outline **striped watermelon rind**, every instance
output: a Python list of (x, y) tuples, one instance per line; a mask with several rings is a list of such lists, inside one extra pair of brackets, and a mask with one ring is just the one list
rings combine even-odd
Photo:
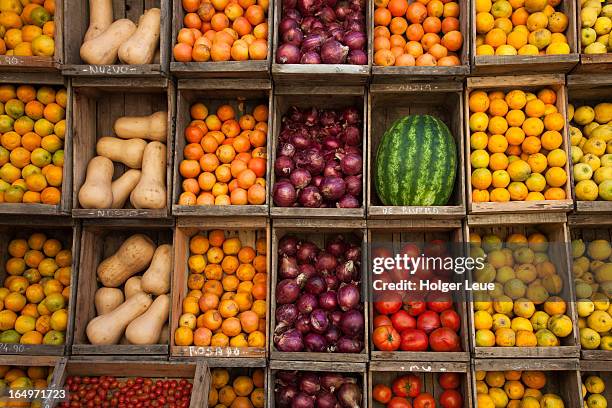
[(457, 168), (457, 147), (452, 134), (444, 122), (430, 115), (409, 115), (396, 121), (385, 132), (378, 147), (375, 164), (375, 185), (380, 201), (386, 206), (439, 206), (447, 204), (453, 191)]

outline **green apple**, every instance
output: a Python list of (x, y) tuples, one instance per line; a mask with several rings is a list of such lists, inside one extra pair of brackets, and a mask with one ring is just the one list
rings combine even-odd
[(575, 181), (590, 180), (593, 175), (593, 171), (591, 167), (587, 164), (583, 163), (578, 163), (573, 166), (573, 173)]
[(581, 33), (581, 43), (583, 47), (585, 47), (595, 42), (597, 35), (594, 29), (589, 27), (585, 28), (582, 28)]
[(612, 180), (609, 179), (604, 181), (599, 185), (599, 196), (604, 200), (608, 201), (612, 201)]
[(571, 146), (571, 159), (573, 163), (579, 163), (581, 158), (583, 157), (583, 152), (581, 148), (577, 146)]
[(601, 165), (604, 167), (612, 167), (612, 154), (604, 154), (600, 159)]

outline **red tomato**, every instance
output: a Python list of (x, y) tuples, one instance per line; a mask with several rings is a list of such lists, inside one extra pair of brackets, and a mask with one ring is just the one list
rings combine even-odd
[(439, 375), (438, 380), (440, 386), (444, 389), (457, 389), (460, 385), (460, 374), (453, 372), (447, 372)]
[(440, 319), (438, 313), (428, 310), (419, 315), (417, 322), (417, 328), (424, 331), (425, 333), (429, 334), (436, 329), (441, 327)]
[(392, 322), (390, 318), (388, 316), (384, 315), (379, 315), (377, 316), (376, 316), (373, 323), (373, 328), (377, 328), (381, 326), (392, 326)]
[(391, 320), (394, 328), (400, 332), (406, 329), (412, 328), (416, 328), (416, 319), (408, 314), (405, 310), (399, 310), (391, 316)]
[(460, 351), (460, 340), (458, 334), (451, 329), (443, 327), (435, 330), (430, 334), (429, 338), (429, 342), (430, 346), (433, 351), (443, 352)]
[(431, 241), (425, 246), (424, 253), (427, 257), (444, 257), (447, 253), (447, 246), (444, 240), (437, 239)]
[(428, 309), (439, 313), (445, 310), (452, 308), (453, 303), (451, 295), (445, 294), (435, 293), (427, 297), (427, 307)]
[(422, 383), (421, 378), (413, 374), (409, 374), (397, 378), (393, 381), (392, 388), (393, 392), (396, 396), (405, 397), (415, 397), (419, 395), (421, 391)]
[(427, 334), (423, 331), (418, 329), (406, 329), (401, 334), (401, 340), (400, 349), (404, 351), (426, 351), (428, 348), (428, 343), (429, 343)]
[(400, 251), (402, 256), (403, 255), (407, 255), (409, 257), (417, 258), (419, 257), (421, 253), (420, 249), (417, 245), (409, 243), (403, 246)]
[(405, 310), (412, 316), (417, 316), (424, 312), (426, 309), (426, 303), (423, 301), (409, 301), (404, 304), (404, 310)]
[(440, 315), (440, 319), (442, 327), (447, 327), (457, 332), (459, 331), (461, 323), (460, 317), (456, 311), (450, 309), (448, 310), (444, 310)]
[(377, 384), (373, 389), (373, 399), (381, 403), (385, 404), (390, 401), (392, 397), (392, 393), (391, 389), (387, 386), (382, 384)]
[(400, 397), (395, 397), (390, 400), (390, 401), (386, 406), (386, 408), (412, 408), (412, 406), (408, 400), (404, 398)]
[(374, 302), (374, 305), (377, 311), (381, 314), (391, 314), (397, 312), (401, 308), (402, 304), (401, 298), (398, 294), (394, 293), (384, 293), (379, 301)]
[(394, 351), (398, 349), (400, 345), (400, 336), (398, 332), (391, 326), (380, 326), (374, 330), (372, 336), (372, 340), (375, 346), (378, 350), (387, 351)]
[(414, 406), (414, 408), (435, 408), (435, 405), (436, 406), (434, 397), (430, 394), (428, 393), (424, 393), (419, 395), (413, 400)]
[(452, 389), (453, 390), (446, 390), (440, 395), (439, 400), (440, 404), (442, 408), (462, 408), (463, 404), (463, 399), (460, 393), (456, 390)]

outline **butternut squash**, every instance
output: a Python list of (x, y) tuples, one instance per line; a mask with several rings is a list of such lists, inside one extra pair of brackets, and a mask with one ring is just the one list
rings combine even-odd
[(157, 344), (160, 338), (161, 332), (164, 325), (168, 320), (170, 305), (170, 297), (166, 295), (159, 295), (153, 302), (147, 311), (132, 321), (126, 328), (125, 335), (128, 340), (131, 344), (142, 345), (146, 345)]
[(170, 289), (170, 280), (172, 268), (172, 245), (165, 244), (157, 247), (153, 256), (153, 258), (149, 267), (142, 276), (141, 285), (142, 290), (153, 295), (160, 295), (168, 293)]
[(114, 131), (117, 136), (124, 139), (140, 138), (155, 141), (166, 142), (167, 138), (167, 111), (159, 111), (147, 116), (127, 116), (118, 118), (114, 124)]
[(85, 63), (90, 64), (102, 65), (107, 64), (114, 64), (117, 59), (118, 50), (123, 43), (129, 39), (136, 30), (136, 25), (130, 19), (121, 19), (114, 22), (104, 31), (96, 37), (83, 43), (80, 49), (80, 54), (81, 58)]
[(140, 64), (152, 64), (155, 52), (159, 43), (161, 16), (161, 10), (158, 8), (151, 8), (144, 13), (139, 20), (138, 27), (132, 36), (125, 42), (121, 45), (118, 51), (118, 57), (122, 63), (131, 65)]
[(137, 169), (141, 169), (144, 151), (147, 146), (147, 142), (142, 139), (133, 139), (125, 140), (113, 137), (103, 137), (98, 140), (96, 147), (97, 154), (105, 157), (113, 161), (122, 163), (131, 168)]
[(112, 161), (105, 157), (101, 156), (96, 156), (88, 163), (85, 180), (79, 191), (78, 197), (81, 207), (86, 209), (93, 208), (110, 208), (113, 198), (111, 186), (114, 169)]
[(115, 254), (104, 260), (98, 265), (97, 272), (97, 276), (104, 286), (109, 287), (118, 287), (123, 284), (126, 280), (135, 274), (145, 269), (149, 264), (153, 256), (156, 246), (150, 238), (142, 234), (134, 234), (124, 241)]
[(126, 299), (131, 297), (135, 294), (139, 292), (144, 292), (141, 287), (141, 281), (142, 277), (140, 276), (132, 276), (132, 277), (128, 279), (125, 283), (124, 288), (124, 294)]
[(159, 340), (158, 339), (158, 344), (167, 344), (169, 341), (170, 336), (169, 329), (169, 325), (167, 322), (162, 328)]
[(120, 340), (127, 326), (135, 319), (147, 311), (152, 302), (151, 296), (141, 292), (128, 299), (111, 312), (96, 317), (89, 322), (86, 328), (86, 334), (91, 344), (98, 345), (108, 345), (117, 344)]
[(159, 209), (166, 207), (166, 146), (160, 142), (154, 141), (148, 144), (145, 149), (142, 161), (142, 175), (138, 183), (130, 195), (130, 200), (134, 208)]
[(102, 315), (110, 312), (117, 308), (120, 304), (124, 302), (124, 295), (121, 290), (116, 288), (112, 288), (102, 287), (97, 290), (94, 296), (94, 302), (97, 314), (98, 315)]
[(89, 26), (84, 36), (83, 43), (95, 39), (108, 28), (113, 22), (113, 13), (112, 0), (89, 0)]
[(110, 208), (123, 208), (125, 203), (129, 196), (131, 192), (137, 184), (141, 176), (141, 171), (134, 169), (130, 169), (117, 179), (111, 183), (111, 188), (113, 200)]

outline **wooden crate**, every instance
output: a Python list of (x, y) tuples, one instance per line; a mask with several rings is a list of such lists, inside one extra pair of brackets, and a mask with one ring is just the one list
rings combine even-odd
[(64, 18), (66, 29), (64, 35), (64, 59), (62, 67), (62, 74), (69, 76), (124, 77), (158, 77), (167, 76), (169, 65), (169, 56), (171, 52), (170, 43), (171, 0), (138, 0), (112, 1), (113, 7), (114, 20), (126, 18), (138, 23), (138, 20), (145, 10), (152, 8), (161, 8), (161, 20), (159, 46), (159, 51), (156, 55), (157, 60), (152, 64), (143, 64), (133, 65), (121, 64), (118, 59), (116, 64), (100, 65), (84, 63), (80, 57), (80, 49), (85, 34), (89, 25), (89, 11), (88, 2), (77, 0), (64, 0), (65, 8), (68, 12)]
[[(254, 247), (257, 239), (264, 237), (269, 246), (269, 237), (270, 231), (268, 219), (261, 217), (254, 217), (248, 220), (218, 217), (214, 218), (178, 218), (174, 234), (174, 270), (172, 288), (173, 298), (170, 331), (170, 350), (172, 358), (216, 358), (229, 361), (248, 358), (256, 364), (267, 356), (265, 347), (246, 347), (242, 348), (234, 347), (196, 346), (176, 346), (174, 339), (174, 333), (178, 325), (182, 310), (183, 299), (188, 295), (187, 279), (189, 274), (188, 259), (190, 254), (189, 249), (189, 242), (191, 237), (201, 231), (206, 231), (216, 229), (221, 229), (225, 231), (227, 236), (238, 236), (242, 243)], [(266, 319), (266, 343), (270, 338), (269, 327), (270, 313), (268, 305)], [(267, 279), (268, 290), (267, 303), (270, 298), (270, 278)], [(269, 265), (271, 252), (268, 248), (267, 255), (267, 264)]]
[[(69, 376), (86, 376), (90, 377), (111, 376), (122, 379), (132, 377), (146, 377), (156, 379), (186, 379), (193, 384), (189, 408), (198, 408), (206, 406), (209, 380), (209, 369), (205, 361), (193, 362), (177, 362), (142, 360), (134, 361), (115, 356), (107, 359), (101, 358), (82, 360), (69, 359), (55, 377), (51, 388), (57, 389), (65, 387), (65, 382)], [(58, 406), (60, 401), (49, 401), (49, 408)]]
[[(562, 398), (566, 407), (582, 407), (582, 398), (578, 398), (580, 395), (580, 384), (579, 363), (577, 359), (550, 360), (551, 359), (527, 359), (519, 358), (517, 359), (489, 359), (483, 360), (477, 359), (473, 360), (473, 369), (477, 371), (543, 371), (547, 376), (547, 383), (545, 387), (540, 390), (543, 394), (550, 393), (556, 394)], [(476, 376), (472, 374), (472, 388), (474, 402), (477, 398), (476, 383)]]
[[(267, 391), (269, 386), (269, 374), (266, 365), (266, 359), (246, 359), (222, 358), (220, 359), (206, 359), (209, 369), (209, 376), (205, 381), (208, 386), (205, 390), (205, 394), (202, 399), (207, 402), (209, 397), (210, 389), (212, 386), (212, 381), (210, 375), (215, 368), (223, 368), (229, 370), (229, 386), (233, 383), (234, 379), (240, 376), (247, 376), (251, 377), (253, 372), (257, 369), (262, 369), (264, 372), (264, 395)], [(207, 405), (212, 408), (212, 405)], [(248, 399), (251, 396), (247, 396)]]
[(510, 73), (532, 74), (537, 73), (567, 73), (579, 62), (579, 50), (578, 39), (580, 35), (580, 30), (576, 28), (577, 5), (575, 0), (565, 0), (561, 2), (560, 9), (568, 17), (568, 25), (565, 32), (570, 50), (570, 54), (562, 55), (518, 55), (510, 56), (488, 55), (476, 56), (476, 2), (470, 2), (471, 24), (470, 42), (472, 61), (472, 74), (481, 75), (506, 75)]
[(383, 384), (391, 387), (392, 382), (399, 376), (409, 374), (413, 374), (419, 377), (422, 382), (422, 392), (430, 393), (438, 403), (440, 395), (445, 391), (438, 383), (438, 378), (441, 373), (459, 373), (461, 377), (461, 384), (458, 390), (463, 397), (463, 407), (472, 407), (472, 383), (469, 362), (435, 362), (411, 363), (407, 364), (398, 362), (380, 362), (376, 361), (370, 363), (368, 371), (368, 406), (372, 408), (383, 408), (386, 406), (374, 400), (372, 391), (374, 386), (378, 384)]
[(73, 96), (70, 81), (64, 78), (58, 73), (49, 73), (42, 75), (38, 73), (27, 72), (25, 73), (0, 73), (0, 84), (11, 84), (16, 86), (24, 84), (32, 85), (36, 88), (40, 86), (51, 86), (57, 88), (62, 86), (66, 88), (68, 99), (66, 109), (66, 127), (64, 141), (64, 164), (62, 177), (61, 196), (59, 205), (53, 205), (38, 203), (0, 203), (0, 214), (48, 215), (69, 215), (71, 210), (72, 172), (72, 104)]
[[(572, 215), (568, 218), (569, 242), (575, 239), (582, 239), (588, 243), (597, 239), (603, 239), (612, 242), (612, 216), (603, 215)], [(596, 361), (612, 361), (612, 351), (608, 350), (591, 350), (581, 349), (581, 358), (585, 360)]]
[[(458, 18), (460, 23), (459, 31), (463, 34), (463, 44), (458, 56), (462, 65), (454, 66), (437, 66), (433, 67), (429, 66), (379, 66), (374, 64), (374, 52), (372, 48), (369, 49), (369, 60), (372, 61), (372, 78), (373, 82), (403, 82), (407, 80), (426, 80), (436, 82), (443, 78), (449, 80), (458, 80), (460, 81), (470, 73), (470, 30), (469, 26), (470, 14), (468, 2), (459, 2), (460, 14)], [(373, 33), (375, 26), (373, 17), (370, 21), (369, 31)], [(374, 2), (370, 2), (370, 16), (374, 15), (375, 7)]]
[[(167, 244), (172, 244), (172, 222), (166, 221), (149, 221), (134, 219), (128, 220), (107, 220), (107, 222), (99, 222), (104, 220), (84, 220), (81, 238), (81, 249), (79, 265), (79, 282), (76, 303), (74, 330), (74, 340), (72, 346), (72, 355), (137, 355), (142, 359), (144, 355), (168, 355), (168, 344), (142, 345), (123, 344), (109, 345), (91, 345), (87, 337), (86, 328), (89, 322), (97, 315), (94, 303), (94, 296), (97, 289), (102, 286), (98, 283), (97, 274), (97, 267), (105, 259), (114, 254), (126, 239), (137, 233), (144, 234), (151, 238), (156, 245)], [(173, 312), (171, 309), (168, 322), (172, 322)], [(123, 290), (123, 285), (119, 288)]]
[[(462, 84), (458, 82), (450, 82), (409, 83), (401, 84), (371, 84), (368, 99), (368, 177), (369, 185), (367, 202), (369, 218), (385, 218), (389, 217), (398, 218), (463, 218), (466, 212), (465, 195), (464, 152), (463, 146), (464, 140), (462, 135), (463, 123), (463, 115)], [(375, 167), (376, 153), (383, 135), (388, 128), (398, 119), (411, 114), (430, 114), (442, 120), (448, 126), (456, 141), (457, 155), (457, 173), (453, 192), (447, 205), (439, 206), (385, 206), (378, 197), (375, 185)]]
[(564, 187), (567, 199), (561, 200), (515, 201), (502, 203), (492, 202), (472, 202), (472, 190), (471, 177), (472, 171), (470, 157), (470, 145), (469, 141), (471, 133), (469, 126), (470, 113), (468, 100), (471, 92), (477, 90), (491, 91), (495, 90), (508, 91), (515, 89), (534, 92), (543, 88), (552, 88), (557, 94), (556, 106), (560, 114), (567, 118), (567, 97), (564, 75), (527, 75), (523, 76), (489, 77), (468, 78), (464, 101), (465, 123), (465, 148), (467, 172), (466, 188), (467, 192), (468, 214), (484, 214), (546, 211), (551, 212), (567, 212), (574, 208), (571, 191), (571, 175), (569, 147), (569, 132), (567, 121), (561, 133), (563, 137), (563, 143), (560, 148), (565, 151), (568, 159), (564, 167), (568, 179)]
[(312, 85), (349, 84), (367, 84), (370, 75), (373, 59), (371, 49), (373, 42), (372, 32), (373, 27), (370, 21), (373, 17), (372, 11), (369, 6), (365, 7), (367, 46), (368, 64), (364, 65), (336, 64), (280, 64), (276, 62), (277, 49), (281, 45), (278, 28), (283, 15), (282, 5), (282, 1), (274, 1), (274, 19), (273, 46), (271, 70), (273, 79), (277, 84), (282, 83), (288, 85), (297, 84), (312, 87)]
[[(583, 104), (593, 105), (603, 102), (608, 102), (612, 103), (612, 74), (598, 75), (570, 75), (567, 79), (567, 84), (568, 102), (576, 107)], [(576, 202), (576, 212), (588, 214), (595, 213), (608, 213), (612, 212), (612, 201), (605, 201), (601, 200), (593, 201), (580, 201), (576, 199), (574, 188), (572, 189)], [(612, 69), (612, 54), (603, 54), (599, 55), (593, 55), (593, 57), (599, 56), (603, 57), (607, 55), (610, 59), (610, 66)], [(572, 171), (572, 186), (575, 186)]]
[[(48, 398), (38, 398), (42, 408), (51, 408), (53, 403), (53, 393), (56, 393), (55, 397), (60, 397), (64, 390), (54, 389), (51, 388), (55, 381), (62, 373), (67, 360), (67, 357), (19, 355), (4, 355), (1, 364), (12, 367), (44, 367), (53, 368), (53, 374), (46, 390)], [(4, 407), (13, 405), (18, 406), (19, 402), (24, 403), (31, 399), (18, 398), (20, 399), (12, 399), (8, 396), (0, 395), (0, 406)]]
[(612, 53), (608, 52), (604, 54), (586, 54), (582, 52), (581, 35), (581, 1), (576, 1), (574, 6), (576, 10), (576, 29), (577, 51), (580, 55), (580, 62), (571, 73), (590, 74), (602, 74), (609, 73), (612, 66)]
[[(175, 103), (173, 82), (166, 79), (146, 78), (137, 79), (121, 78), (112, 79), (84, 78), (74, 78), (72, 82), (75, 90), (74, 106), (75, 118), (75, 132), (73, 147), (76, 157), (73, 170), (74, 188), (72, 192), (73, 208), (72, 213), (75, 218), (163, 218), (169, 216), (172, 190), (173, 126)], [(166, 178), (167, 201), (165, 209), (134, 209), (128, 199), (123, 209), (82, 209), (79, 203), (78, 193), (85, 180), (87, 166), (90, 160), (96, 156), (96, 143), (101, 137), (114, 135), (113, 124), (117, 118), (128, 115), (148, 115), (161, 110), (168, 110), (168, 137), (166, 143), (166, 159), (167, 163)], [(113, 162), (115, 170), (114, 175), (115, 180), (129, 168), (121, 163)]]
[(261, 104), (267, 105), (269, 110), (268, 122), (267, 151), (267, 163), (266, 182), (269, 191), (270, 181), (270, 162), (272, 143), (270, 134), (273, 120), (272, 109), (272, 86), (270, 80), (241, 80), (237, 79), (221, 80), (211, 79), (206, 81), (198, 80), (178, 80), (178, 87), (176, 118), (174, 164), (174, 182), (172, 198), (172, 214), (176, 216), (268, 216), (269, 194), (267, 194), (265, 204), (259, 205), (233, 205), (229, 206), (201, 205), (188, 206), (178, 204), (182, 189), (182, 177), (179, 172), (180, 163), (183, 159), (183, 150), (187, 143), (184, 136), (184, 131), (191, 121), (190, 114), (190, 107), (193, 103), (202, 102), (208, 107), (210, 113), (214, 113), (220, 105), (231, 104), (239, 116), (251, 112), (254, 107)]
[(276, 349), (273, 340), (269, 341), (270, 347), (270, 358), (274, 360), (300, 361), (367, 362), (369, 353), (369, 331), (368, 314), (369, 305), (367, 281), (367, 237), (365, 221), (359, 220), (347, 220), (342, 222), (326, 220), (283, 219), (273, 220), (271, 252), (273, 256), (270, 276), (271, 285), (270, 320), (270, 330), (273, 334), (276, 327), (275, 315), (276, 311), (275, 292), (277, 283), (278, 257), (278, 242), (284, 235), (294, 235), (301, 239), (306, 239), (313, 242), (320, 248), (324, 248), (326, 242), (335, 235), (342, 234), (347, 237), (353, 234), (356, 243), (361, 240), (362, 257), (361, 264), (361, 294), (364, 310), (365, 328), (364, 339), (364, 349), (359, 353), (338, 353), (316, 352), (283, 352)]
[[(588, 361), (580, 360), (579, 365), (581, 380), (580, 384), (582, 384), (582, 377), (585, 378), (590, 375), (597, 375), (603, 380), (606, 385), (612, 383), (612, 368), (608, 361), (598, 361), (594, 360)], [(612, 389), (608, 385), (601, 394), (605, 397), (607, 401), (612, 401)], [(581, 387), (579, 388), (580, 392), (578, 401), (583, 400)]]
[(169, 54), (170, 54), (170, 70), (173, 75), (178, 78), (229, 78), (258, 79), (269, 78), (270, 65), (272, 53), (272, 43), (273, 2), (270, 0), (267, 12), (268, 30), (268, 36), (267, 40), (268, 51), (266, 60), (228, 61), (186, 62), (176, 62), (172, 54), (172, 51), (177, 42), (178, 33), (183, 26), (183, 18), (186, 13), (182, 6), (181, 0), (172, 0), (172, 29)]
[[(457, 248), (462, 249), (464, 240), (461, 220), (368, 220), (368, 244), (370, 253), (368, 257), (369, 265), (368, 270), (372, 270), (372, 258), (371, 253), (379, 242), (391, 242), (395, 253), (399, 253), (402, 244), (410, 243), (419, 244), (429, 242), (433, 240), (440, 239), (453, 244)], [(461, 329), (459, 335), (463, 352), (439, 352), (429, 351), (423, 352), (401, 351), (383, 351), (375, 350), (375, 346), (371, 343), (371, 360), (384, 362), (399, 361), (421, 362), (460, 361), (469, 361), (470, 357), (468, 336), (469, 332), (467, 314), (469, 310), (465, 292), (461, 291), (454, 299), (456, 311), (461, 317)], [(374, 307), (370, 307), (368, 320), (371, 324), (367, 327), (370, 332), (374, 331), (373, 324), (375, 316)], [(375, 275), (369, 274), (368, 290), (373, 290), (373, 283)], [(456, 281), (461, 282), (465, 277), (458, 275)], [(375, 302), (375, 294), (371, 294), (371, 302)], [(413, 297), (412, 300), (424, 300)]]
[[(501, 215), (479, 216), (468, 216), (465, 232), (465, 241), (469, 243), (469, 234), (473, 232), (482, 235), (492, 233), (506, 235), (513, 233), (521, 233), (527, 235), (533, 232), (540, 232), (547, 236), (549, 242), (555, 243), (555, 247), (549, 249), (550, 261), (554, 263), (557, 271), (564, 283), (562, 292), (559, 296), (568, 304), (566, 313), (573, 322), (573, 331), (569, 336), (560, 339), (560, 347), (476, 347), (475, 342), (475, 336), (474, 315), (473, 310), (469, 310), (472, 351), (475, 358), (562, 358), (566, 359), (579, 357), (580, 345), (577, 314), (574, 300), (573, 279), (571, 275), (570, 256), (568, 247), (569, 237), (566, 225), (566, 214), (552, 214), (516, 214), (511, 217)], [(474, 295), (470, 293), (470, 304), (474, 303)]]
[(73, 336), (77, 287), (78, 283), (77, 278), (78, 262), (81, 242), (80, 237), (80, 227), (75, 221), (65, 217), (51, 217), (31, 216), (27, 217), (8, 216), (0, 218), (0, 266), (0, 283), (2, 287), (7, 276), (4, 266), (11, 257), (8, 251), (8, 245), (11, 240), (17, 238), (27, 239), (32, 233), (43, 232), (48, 237), (58, 239), (62, 244), (62, 249), (70, 249), (72, 253), (70, 300), (67, 307), (68, 311), (68, 323), (65, 335), (65, 343), (61, 345), (29, 345), (0, 343), (0, 354), (13, 354), (35, 356), (61, 356), (67, 353), (73, 341)]
[(59, 1), (55, 3), (55, 12), (53, 17), (54, 25), (54, 42), (55, 44), (54, 55), (50, 57), (38, 56), (14, 56), (0, 55), (0, 69), (4, 71), (24, 73), (22, 72), (54, 72), (60, 69), (63, 61), (64, 53), (63, 37), (64, 25), (64, 1)]
[(363, 152), (362, 185), (362, 208), (315, 208), (293, 207), (276, 207), (271, 197), (270, 206), (270, 215), (274, 218), (299, 218), (303, 217), (324, 218), (365, 218), (366, 176), (367, 172), (366, 163), (367, 152), (366, 148), (367, 116), (365, 91), (363, 86), (287, 86), (279, 85), (274, 88), (272, 145), (271, 149), (272, 159), (270, 163), (269, 170), (271, 181), (270, 195), (276, 179), (274, 172), (274, 163), (276, 159), (276, 151), (279, 141), (279, 136), (282, 126), (282, 118), (293, 105), (303, 109), (313, 107), (320, 109), (342, 109), (353, 106), (357, 108), (362, 116), (362, 133), (363, 143), (361, 147)]
[(359, 382), (361, 382), (363, 403), (362, 407), (370, 407), (367, 403), (368, 393), (368, 386), (367, 382), (368, 378), (367, 368), (365, 363), (346, 362), (342, 361), (322, 362), (321, 361), (270, 361), (269, 366), (269, 371), (267, 381), (268, 386), (267, 395), (267, 408), (275, 408), (275, 390), (276, 374), (279, 370), (294, 371), (327, 372), (337, 372), (346, 375), (352, 375)]

